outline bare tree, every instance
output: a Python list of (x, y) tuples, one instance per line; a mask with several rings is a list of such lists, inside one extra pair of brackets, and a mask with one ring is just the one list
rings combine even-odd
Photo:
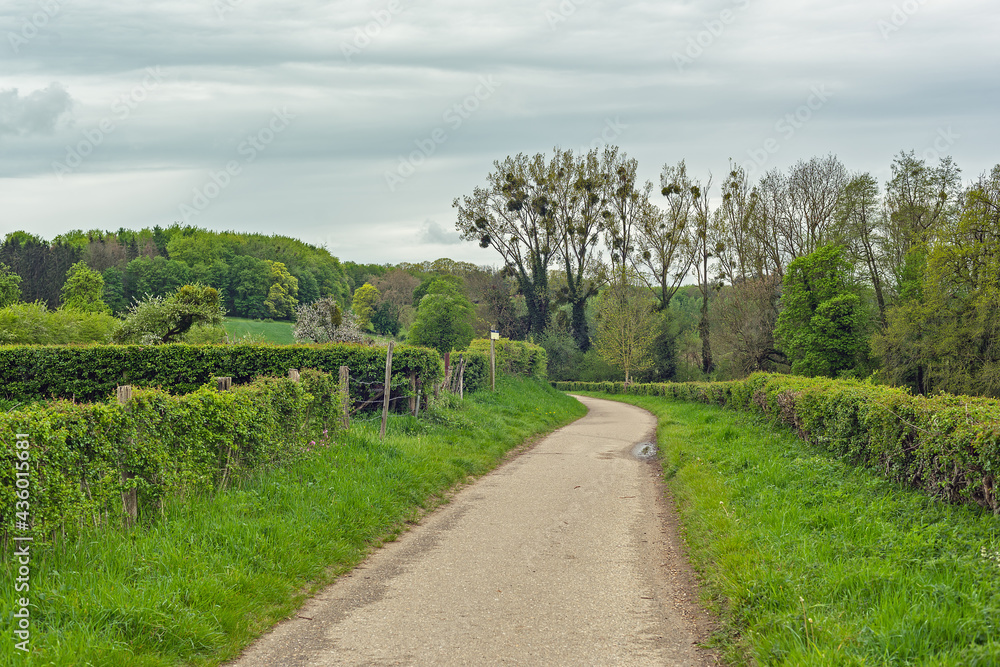
[(836, 224), (838, 204), (848, 181), (848, 171), (835, 155), (829, 155), (823, 158), (814, 157), (807, 161), (798, 161), (786, 175), (774, 169), (763, 176), (759, 185), (759, 219), (756, 229), (772, 269), (781, 274), (791, 260), (810, 254), (821, 246), (842, 241), (842, 233)]
[(880, 208), (879, 186), (876, 179), (869, 173), (855, 175), (845, 188), (838, 212), (841, 226), (846, 231), (847, 245), (856, 261), (864, 265), (868, 279), (874, 291), (882, 326), (886, 326), (886, 301), (884, 293), (883, 262), (885, 239), (882, 235), (882, 212)]

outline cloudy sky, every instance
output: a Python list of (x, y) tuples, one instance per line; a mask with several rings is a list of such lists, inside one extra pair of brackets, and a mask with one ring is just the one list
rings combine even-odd
[(751, 0), (633, 2), (593, 0), (374, 0), (370, 2), (247, 0), (6, 0), (0, 4), (0, 234), (23, 228), (48, 238), (71, 229), (137, 228), (180, 221), (204, 228), (286, 234), (325, 247), (344, 260), (385, 263), (451, 258), (494, 265), (497, 255), (456, 238), (452, 201), (483, 182), (494, 161), (509, 155), (615, 143), (638, 161), (644, 176), (655, 181), (663, 165), (685, 159), (693, 175), (723, 177), (731, 158), (758, 174), (832, 151), (853, 171), (870, 171), (884, 181), (894, 155), (905, 148), (934, 160), (950, 153), (970, 180), (1000, 162), (1000, 17), (995, 0)]

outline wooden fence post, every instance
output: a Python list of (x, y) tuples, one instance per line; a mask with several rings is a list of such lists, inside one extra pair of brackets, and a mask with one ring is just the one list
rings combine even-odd
[(298, 369), (288, 369), (288, 377), (291, 381), (296, 382), (300, 382), (300, 374)]
[(216, 377), (215, 379), (217, 386), (217, 391), (227, 391), (231, 389), (232, 385), (232, 377)]
[(408, 400), (408, 409), (409, 413), (415, 415), (416, 413), (416, 405), (417, 401), (416, 392), (416, 376), (415, 372), (412, 372), (409, 377), (410, 396)]
[(464, 355), (460, 357), (460, 361), (458, 379), (458, 391), (460, 399), (464, 399), (464, 376), (465, 364)]
[(495, 392), (495, 378), (496, 374), (495, 351), (495, 341), (491, 336), (490, 345), (490, 375), (491, 391)]
[[(127, 520), (131, 525), (137, 518), (137, 498), (136, 487), (121, 491), (124, 510), (126, 514)], [(118, 386), (116, 392), (119, 405), (125, 406), (125, 410), (128, 411), (127, 405), (132, 396), (132, 388), (129, 384), (124, 386)], [(121, 472), (121, 481), (123, 484), (135, 478), (135, 473), (125, 471), (124, 468)], [(125, 445), (130, 451), (134, 446), (134, 440), (130, 437)]]
[(349, 405), (349, 383), (350, 379), (349, 368), (346, 366), (340, 366), (339, 371), (339, 394), (340, 392), (342, 426), (346, 430), (350, 427)]
[(390, 340), (386, 355), (386, 362), (382, 418), (380, 432), (380, 438), (384, 438), (387, 424), (387, 417), (390, 399), (391, 387), (391, 370), (392, 356), (395, 342)]

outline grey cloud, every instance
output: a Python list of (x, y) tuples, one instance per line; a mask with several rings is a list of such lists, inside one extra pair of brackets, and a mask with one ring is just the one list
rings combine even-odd
[(453, 245), (463, 243), (458, 233), (446, 231), (439, 223), (427, 219), (423, 225), (418, 235), (418, 242), (424, 244), (434, 244)]
[(61, 84), (55, 82), (43, 89), (34, 91), (22, 97), (19, 90), (15, 88), (0, 91), (0, 136), (7, 135), (22, 136), (36, 134), (51, 134), (54, 130), (58, 119), (72, 108), (73, 101), (69, 94)]

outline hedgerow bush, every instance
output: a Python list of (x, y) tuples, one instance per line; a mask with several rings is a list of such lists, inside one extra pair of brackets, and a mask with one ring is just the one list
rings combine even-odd
[(560, 382), (554, 384), (560, 390), (662, 396), (675, 400), (711, 403), (759, 413), (777, 419), (794, 429), (800, 436), (856, 464), (875, 468), (887, 477), (905, 485), (914, 486), (950, 502), (978, 504), (1000, 515), (996, 490), (997, 476), (1000, 471), (1000, 402), (994, 399), (943, 394), (927, 397), (910, 395), (907, 390), (852, 381), (757, 373), (744, 380), (725, 382), (644, 384)]
[[(0, 346), (0, 399), (25, 402), (60, 398), (88, 402), (104, 400), (120, 385), (159, 387), (172, 393), (188, 393), (219, 376), (230, 376), (235, 384), (245, 384), (259, 377), (284, 375), (289, 368), (315, 368), (335, 375), (342, 365), (350, 368), (352, 378), (367, 383), (382, 383), (384, 379), (386, 348), (349, 344), (302, 345), (275, 346), (267, 345), (213, 345), (197, 346), (174, 344), (170, 345), (110, 345), (83, 347)], [(401, 346), (394, 349), (392, 386), (400, 390), (409, 386), (409, 376), (414, 373), (427, 387), (443, 377), (443, 365), (436, 351), (425, 348)]]
[(211, 385), (177, 397), (158, 389), (134, 389), (131, 399), (124, 406), (114, 402), (83, 404), (59, 401), (0, 414), (0, 543), (6, 544), (15, 525), (16, 500), (15, 463), (21, 450), (15, 446), (20, 434), (27, 436), (30, 467), (27, 511), (36, 541), (44, 541), (57, 530), (73, 534), (79, 526), (122, 520), (124, 516), (123, 492), (135, 488), (140, 517), (154, 513), (167, 493), (209, 493), (251, 469), (279, 464), (299, 457), (318, 442), (323, 443), (339, 419), (336, 378), (323, 372), (304, 370), (298, 383), (285, 378), (261, 378), (252, 383), (221, 392)]
[[(512, 375), (545, 379), (547, 375), (547, 359), (545, 349), (538, 345), (530, 343), (505, 339), (495, 340), (495, 349), (497, 372)], [(485, 354), (486, 364), (485, 370), (487, 383), (489, 375), (489, 362), (490, 340), (477, 339), (471, 342), (468, 351)]]

